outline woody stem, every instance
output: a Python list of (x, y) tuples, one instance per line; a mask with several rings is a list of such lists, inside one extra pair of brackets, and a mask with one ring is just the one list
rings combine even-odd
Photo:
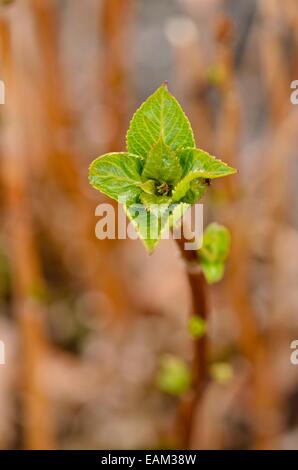
[[(194, 425), (194, 418), (198, 403), (208, 379), (207, 368), (207, 340), (205, 335), (202, 338), (194, 339), (193, 348), (192, 377), (193, 377), (191, 389), (187, 395), (182, 398), (180, 410), (181, 430), (181, 445), (185, 448), (190, 448), (191, 444)], [(185, 267), (191, 292), (192, 304), (191, 316), (195, 315), (199, 316), (206, 321), (208, 316), (208, 307), (206, 285), (204, 277), (198, 262), (196, 250), (188, 250), (185, 248), (187, 240), (182, 236), (177, 242)]]

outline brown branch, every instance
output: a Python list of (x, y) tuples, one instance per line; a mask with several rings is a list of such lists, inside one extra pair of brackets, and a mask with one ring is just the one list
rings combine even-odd
[(129, 99), (128, 92), (130, 82), (129, 78), (130, 62), (127, 52), (130, 46), (129, 34), (131, 21), (133, 16), (134, 4), (134, 0), (104, 0), (100, 8), (100, 18), (101, 32), (103, 47), (103, 53), (100, 74), (102, 82), (102, 97), (112, 116), (115, 128), (111, 139), (107, 146), (107, 150), (113, 150), (122, 148), (125, 143), (125, 132), (128, 122), (128, 103)]
[(35, 250), (34, 245), (32, 222), (28, 200), (26, 149), (26, 133), (27, 127), (24, 123), (24, 110), (26, 106), (21, 98), (22, 75), (17, 64), (17, 51), (12, 40), (11, 24), (1, 20), (0, 26), (1, 48), (5, 83), (9, 98), (3, 109), (3, 152), (1, 177), (3, 182), (3, 191), (6, 205), (11, 255), (11, 270), (13, 274), (13, 305), (19, 331), (20, 339), (22, 364), (20, 386), (21, 385), (23, 446), (27, 449), (50, 449), (54, 447), (54, 433), (50, 402), (41, 375), (46, 366), (46, 362), (49, 356), (49, 346), (46, 340), (43, 310), (34, 293), (42, 283), (38, 255)]
[[(40, 100), (42, 105), (41, 114), (43, 128), (47, 129), (47, 139), (43, 148), (43, 153), (38, 158), (46, 158), (45, 170), (57, 183), (69, 200), (76, 206), (79, 216), (73, 220), (73, 232), (78, 234), (83, 243), (73, 245), (74, 253), (79, 265), (83, 266), (82, 275), (86, 290), (95, 291), (103, 290), (109, 300), (112, 315), (116, 318), (123, 314), (133, 311), (133, 301), (123, 289), (123, 278), (121, 270), (115, 272), (112, 259), (113, 247), (118, 241), (112, 240), (104, 240), (99, 244), (94, 236), (94, 230), (95, 220), (93, 211), (90, 211), (90, 200), (87, 195), (86, 187), (82, 185), (80, 174), (80, 158), (71, 140), (66, 136), (57, 146), (57, 141), (53, 137), (68, 123), (73, 123), (74, 118), (64, 93), (65, 87), (58, 58), (57, 28), (58, 16), (58, 10), (54, 3), (49, 0), (30, 0), (31, 13), (35, 28), (36, 41), (41, 52), (41, 57), (45, 57), (40, 66), (41, 80), (37, 80)], [(61, 237), (59, 232), (55, 229), (55, 206), (46, 201), (47, 205), (47, 214), (43, 211), (38, 214), (39, 220), (47, 229), (52, 241), (60, 244), (62, 252), (65, 246), (65, 236)], [(53, 221), (48, 225), (48, 213), (52, 213)], [(121, 21), (121, 11), (116, 11), (117, 21)], [(102, 265), (106, 266), (104, 276), (102, 274)], [(101, 263), (94, 262), (100, 255)], [(94, 305), (94, 309), (99, 312), (98, 305)], [(39, 82), (43, 82), (47, 85), (42, 87)]]

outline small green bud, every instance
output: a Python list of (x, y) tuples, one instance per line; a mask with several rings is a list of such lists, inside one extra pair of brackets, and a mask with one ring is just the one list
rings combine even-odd
[(195, 338), (198, 339), (205, 335), (206, 329), (206, 323), (203, 318), (199, 317), (201, 316), (193, 315), (189, 321), (188, 326), (189, 333)]
[(160, 390), (167, 393), (174, 395), (179, 396), (186, 392), (190, 388), (191, 382), (191, 372), (189, 366), (181, 358), (168, 354), (167, 354), (162, 357), (159, 370), (157, 376), (157, 385)]

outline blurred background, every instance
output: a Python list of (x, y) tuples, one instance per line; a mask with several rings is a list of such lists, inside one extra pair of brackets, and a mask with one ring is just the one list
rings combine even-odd
[[(190, 292), (185, 272), (173, 240), (163, 240), (153, 255), (148, 256), (139, 240), (97, 240), (95, 236), (95, 207), (106, 198), (87, 185), (88, 164), (100, 154), (125, 148), (125, 133), (132, 113), (165, 79), (192, 122), (198, 146), (241, 170), (238, 175), (214, 183), (204, 198), (204, 224), (214, 221), (228, 225), (232, 236), (232, 249), (223, 281), (207, 289), (209, 314), (207, 323), (208, 365), (214, 372), (197, 398), (187, 447), (201, 449), (298, 449), (298, 366), (292, 365), (290, 343), (298, 337), (298, 201), (297, 180), (298, 108), (291, 104), (291, 81), (298, 79), (298, 0), (2, 0), (0, 8), (0, 79), (5, 83), (5, 104), (0, 106), (0, 338), (5, 344), (5, 365), (0, 365), (0, 449), (103, 449), (176, 448), (181, 446), (185, 417), (182, 395), (162, 392), (157, 376), (166, 357), (189, 366), (195, 350), (187, 326), (191, 305)], [(184, 367), (173, 380), (185, 380)]]

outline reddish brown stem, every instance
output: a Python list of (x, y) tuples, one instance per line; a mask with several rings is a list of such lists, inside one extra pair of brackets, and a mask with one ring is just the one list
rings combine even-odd
[[(192, 368), (192, 387), (188, 394), (182, 398), (180, 410), (181, 444), (183, 448), (191, 448), (194, 422), (197, 406), (208, 379), (207, 367), (207, 339), (205, 335), (202, 338), (194, 339), (194, 348)], [(184, 262), (191, 292), (192, 304), (191, 316), (198, 315), (206, 321), (208, 316), (208, 305), (205, 279), (198, 263), (197, 255), (195, 250), (185, 250), (185, 244), (186, 240), (183, 237), (177, 241), (181, 255)]]

